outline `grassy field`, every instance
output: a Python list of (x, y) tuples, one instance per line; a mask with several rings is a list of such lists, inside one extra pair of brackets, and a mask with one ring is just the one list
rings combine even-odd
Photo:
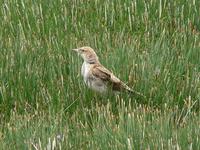
[[(200, 149), (200, 143), (200, 34), (200, 1), (194, 0), (190, 1), (184, 0), (149, 0), (144, 1), (138, 0), (118, 0), (114, 1), (106, 0), (36, 0), (32, 1), (18, 0), (0, 1), (0, 107), (0, 149), (36, 149), (116, 149), (153, 149)], [(84, 84), (80, 72), (82, 61), (71, 49), (87, 45), (95, 49), (102, 63), (135, 90), (144, 94), (146, 99), (122, 93), (118, 95), (100, 95), (87, 88)]]

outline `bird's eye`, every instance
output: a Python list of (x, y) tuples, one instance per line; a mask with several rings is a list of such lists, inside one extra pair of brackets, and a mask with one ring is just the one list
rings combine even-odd
[(86, 51), (84, 49), (80, 49), (81, 53), (82, 52)]

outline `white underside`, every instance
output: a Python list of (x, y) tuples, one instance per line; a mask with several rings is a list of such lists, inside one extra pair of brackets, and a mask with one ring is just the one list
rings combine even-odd
[(91, 66), (92, 65), (86, 62), (84, 62), (81, 69), (81, 73), (84, 79), (85, 84), (90, 88), (98, 92), (101, 92), (102, 93), (107, 91), (107, 87), (102, 80), (97, 78), (90, 73)]

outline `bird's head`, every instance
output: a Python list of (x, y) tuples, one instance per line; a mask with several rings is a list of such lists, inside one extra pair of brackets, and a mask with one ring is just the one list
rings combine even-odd
[(84, 46), (86, 47), (81, 47), (76, 49), (72, 49), (72, 50), (77, 52), (83, 59), (85, 61), (89, 63), (98, 63), (99, 61), (98, 62), (98, 57), (95, 52), (91, 47), (88, 47)]

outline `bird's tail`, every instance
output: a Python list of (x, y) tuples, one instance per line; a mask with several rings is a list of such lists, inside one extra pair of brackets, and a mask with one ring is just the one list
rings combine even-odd
[(145, 99), (146, 99), (146, 96), (143, 94), (134, 90), (130, 89), (127, 90), (127, 91), (132, 94), (136, 95)]
[(135, 95), (146, 99), (146, 96), (143, 94), (132, 89), (125, 84), (124, 85), (125, 89), (130, 93)]

